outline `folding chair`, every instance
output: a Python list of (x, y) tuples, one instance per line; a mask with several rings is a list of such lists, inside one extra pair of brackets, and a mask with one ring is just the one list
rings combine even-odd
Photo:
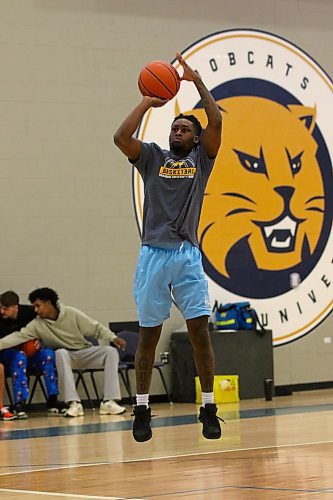
[(96, 382), (94, 378), (94, 372), (102, 372), (105, 370), (101, 369), (73, 369), (73, 373), (77, 375), (77, 377), (75, 383), (77, 389), (81, 382), (88, 402), (90, 406), (93, 411), (95, 409), (94, 402), (91, 398), (86, 382), (84, 376), (86, 374), (90, 374), (91, 381), (93, 386), (97, 402), (99, 405), (100, 399), (100, 398), (97, 387)]
[[(35, 377), (31, 390), (29, 386), (29, 392), (30, 394), (27, 404), (27, 411), (30, 407), (36, 391), (38, 385), (40, 386), (41, 390), (46, 402), (47, 402), (47, 395), (44, 384), (42, 379), (43, 375), (42, 373), (34, 372), (27, 372), (28, 382), (30, 386), (31, 377)], [(14, 404), (13, 396), (8, 382), (8, 378), (12, 378), (9, 376), (5, 376), (5, 388), (8, 399), (11, 406), (15, 405)]]
[[(101, 401), (101, 399), (98, 390), (96, 381), (94, 375), (97, 372), (104, 372), (103, 368), (89, 368), (85, 369), (74, 369), (73, 372), (77, 375), (76, 382), (76, 389), (80, 383), (82, 384), (84, 391), (88, 401), (91, 408), (94, 409), (94, 403), (90, 395), (84, 376), (85, 374), (89, 374), (96, 398), (98, 405)], [(125, 366), (120, 361), (118, 368), (118, 372), (120, 375), (124, 384), (126, 390), (131, 400), (133, 400), (130, 387), (123, 372)], [(98, 345), (97, 340), (93, 337), (89, 337), (85, 337), (94, 345)]]
[(29, 398), (27, 405), (27, 411), (30, 407), (37, 388), (39, 384), (39, 386), (44, 397), (46, 402), (47, 402), (48, 399), (44, 383), (42, 377), (43, 377), (43, 373), (34, 371), (32, 370), (27, 373), (29, 384), (30, 387), (30, 383), (31, 377), (34, 377), (34, 380), (31, 389), (29, 388), (30, 395)]

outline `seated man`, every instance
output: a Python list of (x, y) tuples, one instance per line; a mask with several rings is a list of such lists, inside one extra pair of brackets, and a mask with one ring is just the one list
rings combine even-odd
[(9, 411), (8, 407), (5, 407), (3, 403), (4, 394), (5, 382), (5, 376), (4, 365), (0, 363), (0, 420), (9, 421), (9, 420), (13, 420), (17, 418), (17, 416)]
[[(29, 294), (29, 299), (37, 314), (36, 318), (18, 332), (14, 332), (0, 340), (0, 350), (9, 348), (31, 339), (38, 339), (46, 346), (56, 350), (56, 363), (60, 388), (60, 392), (68, 406), (65, 416), (76, 417), (84, 414), (82, 405), (76, 389), (74, 375), (72, 369), (99, 368), (104, 368), (104, 398), (100, 405), (100, 414), (121, 414), (127, 410), (115, 402), (121, 399), (118, 371), (119, 355), (117, 349), (109, 345), (111, 341), (116, 347), (124, 349), (126, 345), (125, 341), (117, 336), (107, 328), (95, 320), (89, 317), (79, 310), (60, 303), (57, 293), (49, 288), (41, 288), (33, 291)], [(85, 336), (95, 337), (100, 345), (92, 345)]]
[[(52, 416), (58, 414), (57, 403), (58, 388), (55, 367), (55, 354), (52, 349), (42, 347), (36, 342), (37, 351), (35, 355), (29, 358), (22, 349), (7, 349), (1, 352), (0, 359), (5, 366), (6, 372), (10, 373), (12, 380), (16, 415), (20, 419), (28, 418), (25, 409), (25, 403), (29, 393), (27, 371), (26, 370), (43, 374), (45, 382), (48, 399), (47, 404), (48, 410), (48, 414)], [(36, 313), (31, 305), (23, 305), (19, 303), (19, 296), (14, 291), (6, 291), (0, 295), (0, 339), (15, 331), (18, 331), (36, 317)]]

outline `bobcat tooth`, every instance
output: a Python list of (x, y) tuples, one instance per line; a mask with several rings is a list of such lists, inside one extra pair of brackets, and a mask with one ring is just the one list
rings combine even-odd
[(273, 232), (274, 231), (274, 227), (272, 226), (268, 227), (270, 228), (265, 227), (264, 230), (266, 238), (269, 238)]
[(278, 241), (276, 237), (274, 237), (271, 244), (273, 246), (271, 247), (282, 248), (287, 248), (290, 246), (291, 242), (291, 237), (289, 237), (284, 241)]
[(292, 220), (288, 215), (287, 217), (285, 217), (280, 221), (272, 226), (264, 227), (264, 230), (266, 238), (270, 237), (274, 231), (278, 231), (280, 230), (285, 231), (289, 231), (293, 237), (295, 235), (297, 226), (296, 222)]
[(293, 235), (295, 234), (296, 226), (296, 222), (293, 220), (288, 216), (273, 226), (272, 227), (273, 229), (278, 230), (289, 230)]

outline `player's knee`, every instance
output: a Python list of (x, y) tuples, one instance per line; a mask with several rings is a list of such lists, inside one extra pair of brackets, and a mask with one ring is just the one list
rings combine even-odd
[(57, 362), (60, 360), (69, 359), (69, 354), (67, 350), (63, 348), (62, 348), (55, 350), (55, 358)]
[(17, 352), (12, 361), (13, 361), (13, 363), (18, 365), (19, 366), (26, 366), (27, 362), (27, 358), (26, 354), (22, 351), (17, 351)]
[(119, 359), (119, 355), (118, 351), (115, 347), (109, 346), (104, 346), (105, 351), (108, 358), (118, 363)]
[(43, 349), (42, 350), (42, 360), (46, 363), (51, 363), (55, 361), (55, 353), (53, 349), (49, 348), (45, 348)]

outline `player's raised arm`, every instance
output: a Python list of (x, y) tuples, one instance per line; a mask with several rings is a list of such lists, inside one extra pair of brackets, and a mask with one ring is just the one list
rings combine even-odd
[(193, 81), (198, 91), (208, 119), (208, 123), (203, 135), (202, 142), (207, 153), (210, 158), (216, 157), (221, 143), (222, 117), (221, 112), (215, 100), (203, 82), (199, 74), (188, 65), (178, 52), (176, 56), (184, 71), (184, 73), (180, 80)]
[(165, 104), (168, 101), (152, 97), (145, 96), (142, 100), (125, 119), (114, 134), (114, 143), (129, 159), (135, 161), (139, 158), (141, 149), (141, 141), (135, 138), (134, 135), (146, 111), (151, 107), (159, 107)]

